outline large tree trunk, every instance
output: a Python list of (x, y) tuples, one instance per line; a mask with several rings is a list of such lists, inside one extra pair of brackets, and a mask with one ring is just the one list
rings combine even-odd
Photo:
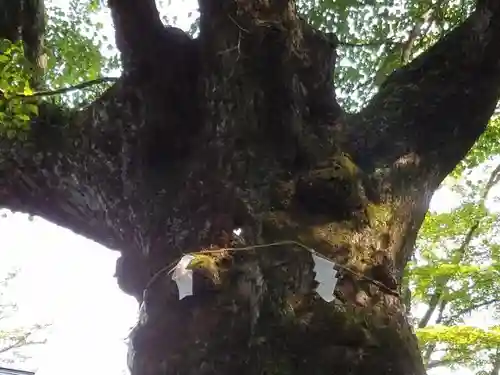
[[(292, 0), (200, 0), (201, 34), (195, 41), (176, 29), (162, 26), (153, 0), (109, 0), (124, 69), (122, 79), (84, 112), (68, 114), (47, 105), (33, 124), (28, 142), (1, 140), (0, 203), (7, 208), (34, 213), (121, 252), (116, 272), (121, 288), (142, 302), (141, 317), (131, 337), (130, 362), (133, 375), (186, 374), (383, 374), (406, 375), (425, 373), (419, 351), (399, 294), (400, 279), (433, 192), (484, 130), (500, 94), (500, 8), (494, 1), (485, 1), (466, 22), (404, 68), (391, 75), (368, 106), (356, 115), (346, 115), (335, 101), (333, 77), (336, 44), (297, 16)], [(167, 272), (185, 252), (279, 243), (283, 245), (207, 254), (195, 270), (194, 295), (179, 300), (176, 285)], [(317, 295), (313, 259), (305, 246), (334, 261), (341, 270), (332, 303)], [(236, 228), (242, 228), (241, 236), (232, 235)]]

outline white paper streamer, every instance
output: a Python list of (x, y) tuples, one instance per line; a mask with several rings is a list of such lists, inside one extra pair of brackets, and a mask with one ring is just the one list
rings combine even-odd
[(314, 262), (315, 281), (319, 282), (316, 291), (326, 302), (332, 302), (334, 299), (334, 295), (333, 295), (336, 284), (338, 280), (336, 276), (338, 270), (334, 269), (335, 263), (326, 259), (317, 256), (312, 253), (312, 257)]
[(173, 272), (172, 276), (172, 280), (176, 282), (178, 288), (179, 294), (179, 300), (182, 300), (184, 297), (193, 295), (193, 285), (192, 270), (186, 268), (194, 258), (194, 256), (189, 254), (183, 256), (177, 264)]
[[(334, 291), (337, 281), (337, 271), (334, 267), (335, 263), (324, 258), (311, 254), (314, 262), (315, 281), (319, 282), (316, 291), (326, 302), (332, 302), (334, 299)], [(189, 254), (182, 257), (175, 267), (172, 276), (172, 280), (176, 282), (179, 293), (179, 301), (186, 297), (193, 295), (193, 285), (192, 270), (187, 269), (187, 267), (194, 258), (194, 256)]]

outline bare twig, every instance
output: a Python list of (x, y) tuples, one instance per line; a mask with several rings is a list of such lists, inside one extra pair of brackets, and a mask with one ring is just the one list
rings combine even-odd
[(4, 340), (8, 341), (12, 341), (8, 345), (0, 347), (0, 354), (2, 354), (12, 350), (27, 346), (45, 344), (47, 340), (32, 340), (28, 339), (37, 331), (41, 328), (35, 328), (34, 327), (35, 331), (30, 331), (18, 336), (8, 337)]
[[(445, 275), (437, 279), (436, 284), (436, 291), (431, 297), (428, 308), (426, 312), (420, 321), (418, 325), (419, 328), (423, 328), (426, 327), (430, 319), (437, 307), (441, 299), (447, 284), (451, 277), (447, 275)], [(453, 264), (457, 264), (461, 262), (470, 243), (473, 238), (475, 233), (479, 226), (479, 220), (474, 223), (474, 224), (469, 230), (466, 235), (462, 243), (457, 251), (454, 255)]]
[[(72, 91), (84, 89), (88, 87), (104, 83), (115, 82), (119, 79), (116, 77), (101, 77), (96, 79), (84, 82), (68, 87), (61, 88), (53, 90), (47, 90), (35, 92), (32, 94), (16, 94), (9, 97), (9, 99), (18, 98), (28, 98), (46, 96), (51, 96), (63, 94)], [(0, 90), (0, 95), (4, 96), (4, 92)]]
[[(416, 22), (411, 30), (407, 39), (404, 43), (401, 55), (401, 64), (407, 64), (410, 60), (413, 47), (416, 41), (422, 34), (427, 32), (432, 24), (433, 20), (432, 19), (434, 12), (442, 6), (445, 0), (440, 0), (435, 4), (431, 5), (425, 10), (420, 19)], [(428, 27), (422, 33), (422, 27), (428, 22)]]
[[(441, 324), (443, 320), (444, 316), (444, 312), (446, 307), (448, 303), (449, 302), (445, 300), (441, 300), (437, 319), (436, 320), (436, 324)], [(435, 350), (436, 346), (436, 343), (433, 343), (428, 346), (423, 355), (424, 363), (429, 363), (431, 355), (432, 355)]]
[(488, 306), (492, 304), (500, 302), (500, 299), (496, 298), (495, 299), (484, 301), (480, 303), (474, 304), (466, 308), (460, 310), (456, 313), (450, 316), (443, 319), (443, 324), (447, 325), (450, 324), (456, 319), (462, 316), (480, 308)]
[(449, 364), (453, 362), (452, 360), (448, 359), (444, 360), (436, 360), (429, 362), (427, 366), (426, 365), (426, 369), (430, 369), (441, 366)]
[(378, 40), (380, 41), (360, 42), (353, 42), (339, 41), (338, 44), (339, 46), (348, 47), (379, 47), (383, 45), (389, 44), (391, 45), (395, 43), (393, 40)]

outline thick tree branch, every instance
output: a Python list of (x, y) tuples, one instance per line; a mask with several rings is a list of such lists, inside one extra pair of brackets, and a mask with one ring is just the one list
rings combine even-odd
[[(148, 163), (162, 151), (147, 144), (151, 139), (136, 128), (135, 133), (129, 128), (135, 124), (139, 124), (147, 118), (140, 110), (132, 107), (141, 91), (136, 86), (130, 87), (130, 82), (122, 79), (99, 99), (84, 111), (72, 113), (50, 104), (40, 104), (39, 116), (33, 119), (26, 140), (1, 138), (0, 143), (0, 205), (10, 209), (38, 215), (114, 249), (142, 248), (144, 239), (136, 237), (135, 230), (125, 229), (131, 222), (129, 205), (133, 205), (136, 198), (130, 197), (141, 193), (140, 180), (150, 167)], [(143, 140), (134, 138), (135, 134), (143, 134)], [(142, 202), (146, 207), (150, 203)]]
[(41, 216), (57, 224), (62, 225), (78, 233), (96, 240), (113, 248), (117, 246), (103, 227), (103, 222), (98, 223), (87, 215), (94, 216), (99, 213), (92, 209), (92, 205), (85, 201), (89, 198), (82, 194), (86, 188), (83, 181), (77, 181), (82, 177), (82, 170), (77, 170), (73, 167), (69, 168), (72, 163), (89, 165), (78, 156), (79, 152), (75, 147), (83, 141), (82, 137), (90, 130), (78, 129), (72, 118), (62, 110), (56, 107), (48, 105), (40, 105), (40, 116), (33, 120), (27, 141), (1, 139), (1, 153), (0, 182), (1, 187), (0, 198), (0, 205), (13, 210), (25, 212)]
[(179, 45), (186, 46), (192, 42), (189, 36), (180, 29), (173, 27), (165, 27), (162, 23), (154, 0), (108, 0), (108, 5), (111, 10), (115, 31), (116, 44), (121, 54), (121, 59), (125, 74), (135, 71), (142, 70), (142, 74), (157, 70), (159, 66), (163, 66), (163, 75), (168, 76), (174, 70), (168, 68), (175, 63), (187, 63), (185, 54), (178, 49)]
[[(18, 139), (10, 140), (5, 137), (0, 138), (0, 206), (39, 215), (111, 247), (118, 247), (117, 238), (105, 229), (103, 220), (96, 220), (95, 216), (104, 215), (104, 210), (99, 213), (93, 208), (98, 202), (88, 204), (93, 195), (83, 194), (88, 187), (84, 186), (88, 176), (82, 166), (92, 164), (87, 160), (97, 161), (92, 156), (83, 154), (85, 147), (78, 152), (78, 145), (98, 144), (92, 135), (92, 128), (89, 122), (83, 127), (66, 111), (49, 104), (41, 104), (39, 108), (39, 116), (33, 120), (26, 141)], [(34, 59), (41, 48), (43, 25), (43, 2), (39, 0), (25, 0), (14, 2), (6, 1), (2, 8), (2, 15), (8, 18), (8, 22), (2, 23), (3, 27), (0, 31), (0, 37), (7, 38), (14, 42), (25, 37), (25, 52)], [(120, 136), (116, 131), (114, 148), (120, 148)], [(73, 166), (79, 165), (80, 169)]]
[(108, 0), (108, 5), (111, 11), (115, 29), (116, 40), (116, 44), (121, 53), (132, 58), (134, 55), (143, 56), (154, 50), (163, 26), (154, 0)]
[(427, 364), (426, 369), (430, 369), (442, 366), (448, 365), (454, 362), (452, 359), (446, 359), (442, 360), (437, 360), (431, 361)]
[(478, 309), (489, 306), (493, 304), (500, 303), (500, 299), (499, 298), (495, 298), (493, 299), (479, 302), (471, 304), (471, 305), (466, 308), (462, 309), (455, 313), (443, 319), (443, 324), (447, 325), (455, 323), (457, 319), (459, 319), (465, 315), (470, 313)]
[(44, 53), (44, 39), (46, 19), (44, 0), (23, 0), (19, 2), (23, 3), (22, 32), (22, 39), (24, 44), (25, 54), (26, 58), (30, 61), (33, 67), (32, 77), (30, 82), (33, 89), (40, 90), (43, 85), (42, 79), (46, 68), (46, 56)]
[[(431, 343), (427, 345), (423, 354), (423, 360), (425, 364), (429, 363), (431, 357), (436, 347), (436, 343)], [(436, 325), (442, 323), (444, 315), (444, 312), (448, 303), (449, 302), (445, 300), (441, 300), (438, 312), (438, 315), (435, 322)], [(423, 322), (422, 320), (419, 324), (419, 328), (422, 328), (426, 326), (428, 322), (428, 320), (425, 326), (420, 327)]]
[(120, 282), (122, 289), (133, 295), (140, 295), (152, 271), (145, 266), (144, 254), (159, 247), (158, 242), (172, 214), (169, 210), (169, 198), (165, 184), (166, 175), (156, 168), (162, 164), (164, 156), (179, 152), (174, 139), (163, 133), (151, 132), (150, 127), (140, 125), (158, 119), (167, 128), (175, 119), (171, 117), (165, 121), (147, 111), (156, 104), (149, 100), (150, 107), (136, 105), (145, 95), (134, 79), (122, 79), (98, 100), (86, 109), (76, 113), (70, 113), (52, 105), (42, 103), (39, 108), (39, 116), (33, 120), (26, 139), (0, 139), (0, 206), (14, 210), (37, 215), (95, 241), (111, 249), (120, 250), (125, 254), (128, 279), (124, 283)]
[[(142, 145), (149, 150), (148, 163), (159, 165), (172, 162), (167, 156), (185, 152), (199, 128), (198, 80), (200, 75), (199, 58), (199, 43), (181, 30), (173, 27), (163, 27), (154, 0), (108, 0), (113, 18), (117, 45), (120, 51), (124, 77), (128, 79), (130, 84), (138, 86), (138, 90), (146, 96), (139, 101), (146, 101), (150, 117), (146, 116), (134, 124), (135, 132), (126, 132), (125, 136), (131, 144)], [(167, 114), (155, 117), (154, 112)], [(163, 144), (166, 139), (170, 141)]]
[(349, 119), (350, 124), (343, 142), (343, 149), (350, 152), (360, 167), (373, 177), (379, 187), (384, 200), (393, 206), (392, 237), (391, 249), (399, 277), (413, 251), (413, 244), (426, 212), (433, 193), (444, 178), (466, 154), (486, 127), (500, 96), (500, 19), (500, 11), (494, 2), (490, 7), (480, 7), (463, 23), (407, 65), (391, 74), (371, 101), (363, 110)]
[(375, 164), (364, 161), (367, 168), (378, 168), (392, 165), (400, 156), (414, 154), (413, 168), (420, 169), (420, 177), (412, 183), (429, 184), (435, 188), (467, 152), (484, 129), (495, 107), (500, 95), (500, 50), (498, 46), (500, 39), (500, 12), (497, 7), (486, 8), (480, 7), (466, 21), (406, 66), (393, 73), (382, 86), (369, 105), (353, 118), (352, 135), (350, 139), (358, 159), (363, 163), (364, 155), (378, 155)]
[[(197, 44), (185, 34), (171, 28), (164, 30), (160, 21), (154, 27), (154, 2), (134, 1), (111, 1), (117, 27), (117, 36), (122, 39), (122, 53), (125, 58), (125, 77), (85, 110), (74, 113), (42, 102), (39, 108), (40, 115), (33, 119), (25, 140), (0, 138), (0, 206), (38, 215), (113, 249), (120, 249), (131, 256), (135, 274), (140, 267), (141, 252), (156, 247), (169, 213), (161, 208), (169, 206), (163, 185), (167, 175), (161, 171), (166, 163), (175, 164), (175, 160), (184, 156), (198, 125), (196, 97), (198, 73)], [(132, 277), (136, 285), (143, 285), (148, 275)], [(132, 294), (139, 294), (143, 289), (139, 290), (123, 287)], [(41, 91), (34, 96), (55, 94)], [(5, 35), (10, 38), (9, 29), (4, 29)], [(61, 93), (70, 89), (62, 89), (55, 93)], [(79, 88), (89, 85), (83, 82)], [(152, 197), (148, 202), (144, 197)]]
[[(80, 112), (72, 113), (43, 102), (39, 108), (40, 115), (33, 120), (26, 140), (1, 138), (0, 143), (0, 206), (38, 215), (113, 249), (119, 249), (126, 253), (133, 272), (128, 272), (135, 285), (122, 287), (133, 295), (140, 295), (149, 275), (141, 271), (141, 252), (157, 248), (168, 219), (175, 216), (165, 208), (170, 206), (167, 191), (169, 186), (178, 187), (182, 180), (175, 184), (170, 180), (166, 189), (166, 179), (170, 177), (164, 170), (167, 164), (172, 167), (185, 155), (195, 136), (198, 125), (196, 99), (198, 69), (195, 42), (189, 39), (190, 44), (170, 44), (178, 60), (169, 64), (150, 64), (149, 69), (129, 73), (106, 92), (100, 99)], [(178, 84), (172, 84), (174, 76)]]
[(22, 22), (22, 1), (16, 1), (2, 0), (0, 3), (0, 8), (3, 10), (0, 14), (0, 38), (8, 39), (14, 42), (21, 39), (21, 34), (20, 34)]
[[(237, 133), (255, 133), (255, 139), (275, 150), (275, 158), (289, 164), (311, 162), (302, 158), (307, 154), (323, 153), (323, 159), (331, 150), (331, 129), (338, 125), (342, 113), (335, 99), (332, 75), (336, 57), (336, 41), (313, 29), (296, 14), (293, 4), (288, 1), (267, 2), (263, 1), (227, 1), (215, 2), (203, 0), (200, 4), (200, 44), (205, 48), (202, 53), (205, 67), (212, 76), (205, 78), (213, 86), (207, 89), (207, 102), (230, 96), (237, 106), (247, 106), (245, 121), (233, 124), (237, 127), (228, 127), (224, 118), (212, 119), (214, 129), (225, 123), (224, 138), (231, 138)], [(234, 154), (232, 147), (226, 142), (225, 154)], [(233, 85), (241, 85), (242, 89), (238, 94), (232, 89)], [(232, 117), (230, 113), (221, 113), (216, 116)], [(231, 76), (224, 76), (224, 71), (231, 71)], [(264, 118), (267, 126), (259, 125)]]

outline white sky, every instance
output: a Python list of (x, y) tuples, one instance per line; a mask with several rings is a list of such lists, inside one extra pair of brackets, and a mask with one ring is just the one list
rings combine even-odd
[(19, 312), (16, 316), (20, 323), (54, 322), (54, 326), (47, 345), (39, 347), (33, 351), (34, 358), (26, 364), (19, 364), (20, 367), (39, 368), (39, 375), (54, 375), (66, 373), (70, 370), (73, 374), (88, 374), (95, 371), (95, 364), (99, 363), (100, 371), (109, 374), (119, 374), (126, 361), (126, 347), (124, 340), (129, 328), (135, 323), (137, 306), (135, 300), (120, 291), (113, 276), (118, 254), (60, 227), (38, 218), (31, 223), (26, 215), (17, 213), (0, 219), (1, 257), (0, 273), (16, 267), (22, 271), (7, 292), (19, 306)]
[[(135, 300), (120, 291), (113, 276), (118, 254), (62, 228), (37, 217), (32, 223), (24, 214), (16, 213), (0, 219), (0, 276), (15, 267), (22, 271), (8, 292), (19, 306), (19, 314), (15, 315), (18, 323), (54, 322), (48, 343), (31, 351), (33, 358), (25, 363), (16, 363), (13, 367), (37, 370), (37, 375), (86, 375), (97, 372), (109, 375), (121, 375), (126, 368), (126, 347), (124, 340), (136, 319), (137, 305)], [(195, 0), (183, 1), (163, 1), (163, 15), (177, 16), (177, 26), (187, 29), (190, 24), (187, 13), (196, 10), (197, 4)], [(433, 210), (447, 210), (458, 203), (452, 193), (443, 189), (436, 194), (432, 203)], [(109, 15), (103, 13), (102, 18), (107, 33), (112, 33)], [(444, 375), (452, 372), (440, 369), (432, 374)], [(68, 3), (64, 0), (51, 0), (62, 7)]]

